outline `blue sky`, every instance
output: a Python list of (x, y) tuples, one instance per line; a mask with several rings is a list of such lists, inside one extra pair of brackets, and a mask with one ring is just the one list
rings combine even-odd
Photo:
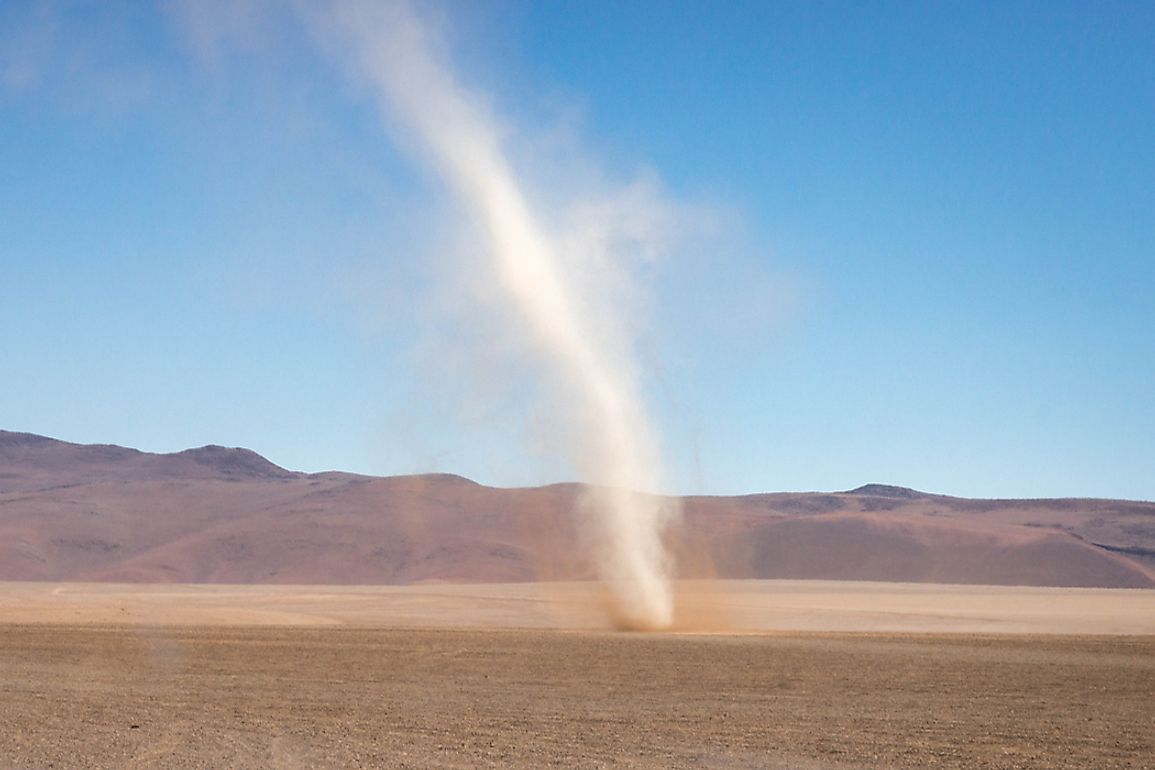
[[(639, 357), (677, 492), (705, 493), (843, 489), (874, 481), (975, 497), (1090, 496), (1155, 499), (1155, 11), (1150, 3), (527, 3), (510, 1), (427, 6), (441, 20), (453, 59), (525, 146), (575, 153), (575, 167), (616, 180), (650, 179), (706, 223), (654, 266)], [(286, 468), (383, 474), (449, 470), (492, 484), (532, 484), (567, 478), (567, 467), (522, 436), (526, 415), (510, 393), (460, 408), (459, 368), (437, 346), (436, 271), (426, 263), (445, 233), (442, 194), (378, 115), (367, 93), (292, 13), (262, 2), (251, 5), (108, 3), (2, 4), (0, 14), (0, 427), (165, 452), (208, 443), (250, 446)]]

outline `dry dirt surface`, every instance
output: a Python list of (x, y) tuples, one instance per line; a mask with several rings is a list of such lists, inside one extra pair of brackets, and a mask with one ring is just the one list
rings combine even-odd
[[(432, 584), (413, 586), (296, 586), (0, 582), (0, 623), (31, 624), (180, 626), (231, 625), (355, 626), (360, 627), (608, 630), (608, 624), (596, 583)], [(676, 631), (756, 633), (789, 631), (1105, 635), (1155, 635), (1155, 590), (912, 584), (853, 581), (717, 580), (677, 582), (675, 586)]]
[(1155, 637), (1067, 637), (884, 634), (658, 635), (530, 630), (434, 630), (332, 627), (122, 627), (0, 625), (0, 766), (8, 768), (607, 767), (654, 768), (1155, 768), (1155, 738), (1151, 702), (1155, 687)]
[[(862, 768), (1155, 768), (1155, 634), (1150, 633), (1155, 592), (744, 582), (682, 593), (706, 633), (623, 634), (599, 628), (590, 586), (244, 587), (0, 584), (0, 768), (467, 768), (482, 767), (763, 768), (803, 770)], [(726, 610), (711, 617), (706, 605)]]

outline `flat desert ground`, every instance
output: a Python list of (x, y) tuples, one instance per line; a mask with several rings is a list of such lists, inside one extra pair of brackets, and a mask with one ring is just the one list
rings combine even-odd
[(607, 628), (592, 584), (425, 585), (406, 587), (158, 585), (0, 583), (0, 768), (614, 767), (633, 768), (1155, 768), (1155, 591), (781, 581), (714, 581), (680, 585), (677, 628), (665, 633), (619, 633)]

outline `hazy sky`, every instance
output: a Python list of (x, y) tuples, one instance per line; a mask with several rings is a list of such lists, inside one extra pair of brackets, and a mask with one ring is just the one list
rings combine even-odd
[[(442, 30), (451, 59), (472, 88), (487, 93), (512, 153), (542, 204), (641, 189), (674, 212), (669, 243), (639, 268), (641, 289), (631, 301), (638, 361), (677, 491), (699, 493), (845, 489), (876, 481), (965, 496), (1098, 496), (1155, 499), (1155, 5), (1148, 3), (508, 2), (418, 5)], [(307, 2), (309, 23), (283, 3), (197, 3), (0, 3), (0, 428), (165, 452), (210, 443), (251, 447), (289, 469), (374, 473), (452, 471), (495, 485), (566, 480), (572, 473), (551, 451), (508, 368), (487, 370), (472, 323), (455, 313), (451, 254), (465, 249), (450, 201), (375, 103)]]

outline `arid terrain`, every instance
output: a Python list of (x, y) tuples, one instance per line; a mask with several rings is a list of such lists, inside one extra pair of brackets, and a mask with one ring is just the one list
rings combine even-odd
[[(9, 624), (176, 626), (283, 626), (490, 629), (553, 629), (576, 632), (610, 630), (599, 586), (590, 582), (566, 583), (464, 584), (426, 584), (415, 586), (296, 586), (73, 583), (0, 583), (0, 618)], [(822, 581), (711, 580), (678, 582), (675, 587), (675, 632), (757, 634), (803, 631), (826, 632), (861, 632), (1155, 636), (1155, 590), (980, 586)]]
[[(248, 449), (209, 446), (161, 456), (116, 446), (73, 444), (30, 434), (0, 431), (0, 579), (233, 584), (410, 584), (424, 581), (499, 582), (584, 579), (594, 575), (587, 552), (579, 546), (578, 484), (523, 489), (491, 488), (454, 475), (373, 477), (337, 472), (310, 474), (287, 471)], [(816, 579), (1121, 588), (1155, 588), (1155, 503), (1105, 500), (970, 500), (875, 484), (841, 492), (682, 498), (683, 522), (669, 534), (682, 577)]]
[(613, 767), (654, 768), (1155, 768), (1155, 723), (1150, 708), (1155, 686), (1155, 591), (1031, 589), (744, 581), (683, 591), (705, 633), (622, 634), (601, 630), (590, 586), (254, 587), (1, 584), (0, 600), (0, 768)]
[(842, 492), (682, 498), (683, 523), (668, 536), (679, 563), (674, 629), (652, 634), (612, 632), (580, 533), (580, 485), (498, 490), (449, 474), (384, 478), (290, 472), (245, 449), (210, 446), (164, 455), (0, 431), (0, 685), (0, 770), (54, 768), (566, 767), (843, 769), (848, 768), (1155, 768), (1155, 504), (1112, 500), (967, 500), (877, 484)]

